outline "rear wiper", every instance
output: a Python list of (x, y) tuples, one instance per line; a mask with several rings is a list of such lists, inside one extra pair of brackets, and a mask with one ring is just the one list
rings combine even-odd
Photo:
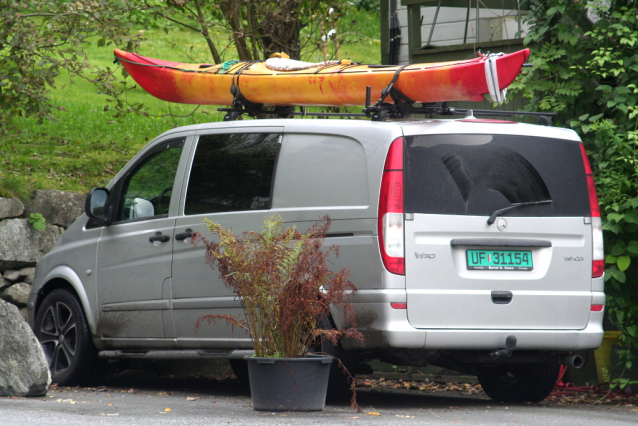
[(487, 221), (487, 225), (491, 225), (496, 221), (496, 217), (510, 210), (514, 209), (518, 207), (523, 206), (542, 204), (551, 203), (553, 200), (543, 200), (541, 201), (535, 201), (518, 203), (514, 203), (507, 207), (494, 211), (490, 216)]

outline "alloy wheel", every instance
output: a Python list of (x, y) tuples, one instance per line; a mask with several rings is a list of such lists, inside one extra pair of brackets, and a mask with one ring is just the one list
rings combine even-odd
[(40, 341), (47, 359), (51, 372), (55, 374), (63, 374), (72, 364), (76, 353), (77, 341), (77, 326), (76, 319), (70, 307), (64, 303), (58, 301), (47, 307), (39, 327)]

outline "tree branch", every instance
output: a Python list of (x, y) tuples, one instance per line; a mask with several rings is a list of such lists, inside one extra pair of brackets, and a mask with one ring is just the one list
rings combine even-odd
[(27, 18), (39, 16), (57, 17), (64, 16), (77, 16), (80, 14), (78, 13), (32, 13), (30, 14), (17, 14), (16, 16), (19, 18)]
[(204, 15), (202, 11), (200, 2), (199, 0), (195, 0), (195, 4), (197, 12), (197, 16), (199, 23), (202, 28), (201, 33), (204, 37), (208, 45), (209, 49), (213, 56), (215, 63), (220, 63), (222, 62), (221, 58), (213, 41), (211, 37), (207, 27), (205, 24), (205, 20)]
[(199, 33), (202, 33), (202, 30), (185, 23), (177, 20), (161, 12), (155, 10), (154, 11), (152, 6), (148, 4), (146, 0), (145, 0), (145, 4), (150, 8), (152, 9), (154, 13), (166, 19), (179, 25), (183, 26), (192, 30)]

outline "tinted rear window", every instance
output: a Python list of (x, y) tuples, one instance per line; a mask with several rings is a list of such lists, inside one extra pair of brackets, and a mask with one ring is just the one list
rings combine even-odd
[(552, 203), (525, 206), (509, 211), (507, 216), (589, 216), (589, 200), (582, 156), (578, 142), (556, 139), (508, 135), (464, 135), (430, 135), (406, 137), (405, 186), (405, 211), (412, 213), (448, 214), (461, 215), (489, 215), (496, 210), (518, 203), (552, 200)]

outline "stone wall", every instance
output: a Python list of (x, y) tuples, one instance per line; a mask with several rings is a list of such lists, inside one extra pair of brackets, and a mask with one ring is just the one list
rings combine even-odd
[[(0, 298), (17, 306), (22, 314), (26, 317), (26, 305), (34, 274), (36, 264), (53, 246), (56, 241), (73, 222), (78, 217), (83, 213), (86, 196), (82, 194), (72, 192), (52, 190), (38, 190), (31, 192), (29, 200), (24, 203), (15, 198), (0, 198)], [(44, 230), (36, 230), (29, 222), (29, 216), (34, 213), (41, 213), (46, 220), (46, 226)]]

